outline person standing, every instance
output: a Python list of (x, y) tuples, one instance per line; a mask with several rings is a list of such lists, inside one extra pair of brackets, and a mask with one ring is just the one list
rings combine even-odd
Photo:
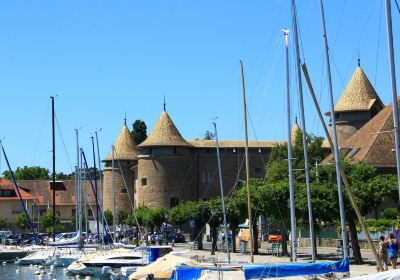
[(379, 257), (383, 267), (384, 271), (388, 270), (388, 245), (385, 241), (385, 237), (383, 236), (381, 236), (380, 239), (378, 253)]
[(388, 248), (390, 261), (393, 269), (396, 269), (397, 265), (398, 251), (398, 242), (393, 233), (391, 232), (388, 237)]

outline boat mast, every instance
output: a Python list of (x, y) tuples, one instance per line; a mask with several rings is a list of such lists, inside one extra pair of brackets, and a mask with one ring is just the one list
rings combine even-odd
[(56, 178), (55, 169), (55, 161), (56, 157), (55, 150), (55, 115), (54, 100), (54, 96), (51, 96), (52, 110), (52, 159), (53, 171), (52, 175), (53, 191), (52, 195), (53, 197), (53, 242), (55, 242), (55, 236), (56, 216), (56, 200), (55, 202), (56, 196), (56, 192), (55, 187), (56, 189), (55, 182)]
[(115, 191), (115, 164), (114, 149), (114, 145), (111, 146), (112, 150), (112, 195), (113, 199), (112, 203), (113, 213), (112, 211), (113, 217), (113, 226), (114, 232), (113, 239), (115, 244), (116, 242), (116, 210)]
[(105, 230), (104, 214), (103, 201), (103, 185), (102, 174), (101, 163), (99, 147), (98, 135), (98, 131), (101, 131), (101, 129), (95, 131), (96, 141), (97, 150), (98, 162), (99, 175), (100, 187), (100, 192), (101, 196), (100, 201), (101, 212), (102, 226), (102, 242), (104, 246)]
[(240, 59), (241, 72), (242, 88), (243, 101), (244, 121), (245, 144), (246, 171), (246, 178), (247, 200), (248, 213), (249, 223), (249, 234), (251, 247), (250, 254), (250, 262), (253, 263), (254, 261), (254, 257), (253, 252), (254, 248), (253, 235), (253, 229), (252, 212), (251, 208), (252, 208), (251, 202), (250, 181), (249, 183), (250, 177), (249, 164), (248, 145), (248, 140), (247, 117), (247, 109), (245, 89), (245, 83), (244, 74), (243, 63)]
[(330, 105), (330, 111), (332, 127), (333, 135), (334, 152), (336, 172), (336, 176), (338, 188), (338, 193), (340, 213), (341, 226), (341, 230), (343, 254), (344, 258), (348, 258), (348, 249), (346, 229), (346, 224), (344, 202), (341, 177), (341, 170), (340, 161), (336, 128), (336, 122), (335, 117), (333, 96), (332, 89), (332, 85), (330, 67), (330, 63), (326, 30), (325, 21), (324, 9), (323, 4), (323, 0), (320, 0), (320, 9), (322, 21), (322, 28), (324, 43), (324, 49), (327, 71), (328, 90)]
[(299, 90), (300, 111), (300, 115), (302, 127), (302, 132), (303, 148), (305, 171), (307, 195), (308, 212), (309, 226), (312, 256), (312, 262), (315, 262), (316, 258), (316, 248), (314, 232), (314, 224), (312, 203), (311, 196), (310, 171), (308, 153), (307, 133), (306, 126), (304, 110), (303, 93), (302, 82), (300, 53), (298, 35), (299, 35), (297, 17), (297, 12), (296, 7), (295, 0), (292, 0), (292, 13), (294, 32), (294, 38), (296, 57), (296, 67)]
[(288, 151), (288, 171), (289, 181), (290, 203), (290, 207), (291, 229), (291, 260), (295, 262), (297, 259), (297, 236), (296, 231), (295, 204), (295, 199), (293, 181), (292, 151), (291, 142), (291, 116), (290, 111), (291, 113), (290, 102), (290, 84), (289, 63), (289, 59), (288, 44), (289, 38), (288, 36), (290, 31), (286, 29), (283, 29), (285, 44), (286, 71), (286, 85), (287, 113), (288, 142), (287, 144), (288, 148), (287, 153)]
[(392, 94), (392, 104), (394, 129), (393, 129), (395, 136), (395, 143), (397, 170), (398, 183), (399, 193), (399, 200), (400, 198), (400, 154), (399, 147), (400, 147), (398, 115), (397, 91), (396, 84), (395, 62), (393, 43), (392, 24), (391, 9), (391, 5), (390, 0), (385, 0), (386, 5), (386, 14), (387, 36), (388, 48), (390, 67), (390, 71)]
[(93, 136), (91, 137), (92, 143), (93, 158), (94, 164), (94, 186), (96, 194), (96, 219), (97, 231), (98, 237), (100, 233), (99, 228), (99, 207), (97, 193), (98, 195), (97, 180), (97, 173), (96, 162), (95, 147), (94, 142), (94, 138)]
[(76, 159), (77, 161), (75, 174), (76, 180), (76, 186), (75, 190), (76, 196), (76, 212), (75, 216), (76, 221), (76, 225), (79, 238), (79, 243), (81, 239), (82, 230), (81, 225), (81, 214), (82, 216), (81, 209), (81, 204), (80, 199), (81, 195), (80, 182), (80, 172), (79, 145), (79, 133), (78, 129), (75, 129), (76, 135), (76, 153), (77, 158)]
[(217, 154), (218, 166), (220, 183), (221, 201), (222, 205), (223, 215), (225, 230), (225, 240), (226, 248), (228, 263), (230, 263), (230, 253), (229, 249), (228, 230), (226, 212), (224, 200), (224, 196), (223, 183), (221, 167), (220, 155), (219, 146), (216, 123), (213, 123), (215, 132), (215, 139)]

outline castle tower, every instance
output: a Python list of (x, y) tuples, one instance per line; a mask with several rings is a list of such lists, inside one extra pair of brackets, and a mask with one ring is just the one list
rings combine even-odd
[[(343, 145), (354, 133), (375, 116), (378, 112), (382, 110), (384, 106), (378, 95), (364, 72), (360, 66), (358, 66), (353, 74), (353, 75), (339, 99), (334, 108), (336, 122), (338, 141), (339, 145)], [(330, 116), (330, 111), (325, 115)]]
[(297, 118), (296, 116), (295, 123), (292, 128), (291, 131), (291, 144), (293, 145), (295, 144), (298, 133), (302, 132), (301, 131), (301, 130), (297, 122)]
[(196, 195), (192, 188), (193, 185), (197, 184), (197, 158), (190, 145), (181, 135), (175, 125), (166, 111), (163, 111), (148, 138), (138, 146), (139, 151), (138, 160), (138, 185), (136, 189), (136, 193), (137, 205), (145, 205), (149, 207), (163, 207), (168, 208), (173, 207), (183, 201), (196, 199)]
[[(131, 211), (131, 205), (127, 191), (124, 182), (124, 178), (133, 204), (134, 197), (135, 181), (135, 167), (137, 164), (137, 154), (135, 149), (135, 145), (131, 137), (128, 127), (124, 125), (117, 139), (114, 144), (115, 151), (114, 152), (114, 167), (115, 189), (116, 210)], [(103, 195), (103, 206), (105, 210), (113, 211), (113, 188), (112, 179), (113, 175), (112, 168), (112, 151), (110, 151), (106, 158), (102, 160), (105, 164), (104, 172)]]

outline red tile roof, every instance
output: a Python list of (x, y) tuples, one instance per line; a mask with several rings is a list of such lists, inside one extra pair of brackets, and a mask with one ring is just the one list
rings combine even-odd
[[(11, 190), (15, 191), (15, 196), (9, 197), (0, 197), (0, 200), (19, 200), (19, 197), (17, 193), (17, 190), (14, 184), (10, 181), (6, 179), (2, 178), (0, 178), (0, 190)], [(20, 188), (19, 189), (20, 193), (23, 200), (32, 200), (32, 195)]]
[[(50, 181), (46, 180), (18, 180), (19, 185), (29, 190), (31, 194), (35, 199), (36, 203), (40, 205), (53, 205), (53, 194), (51, 189), (50, 191)], [(66, 191), (56, 191), (56, 205), (75, 205), (75, 180), (67, 180), (63, 181), (66, 188)], [(86, 185), (87, 193), (90, 204), (95, 205), (95, 200), (94, 195), (89, 182), (87, 182)]]
[[(391, 168), (396, 166), (396, 160), (395, 153), (391, 150), (395, 148), (395, 143), (393, 129), (393, 124), (392, 103), (383, 109), (378, 114), (362, 127), (346, 141), (343, 146), (347, 147), (351, 147), (351, 149), (346, 155), (347, 159), (354, 162), (362, 161), (375, 167)], [(322, 162), (325, 163), (333, 159), (333, 155), (331, 154)], [(400, 107), (400, 97), (398, 97), (397, 102)]]

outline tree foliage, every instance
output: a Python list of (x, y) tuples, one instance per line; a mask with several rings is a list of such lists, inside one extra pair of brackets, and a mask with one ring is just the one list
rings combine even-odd
[[(31, 166), (33, 167), (24, 166), (23, 168), (19, 167), (15, 170), (14, 174), (16, 180), (47, 180), (50, 178), (49, 175), (49, 170), (45, 168), (38, 166)], [(3, 177), (6, 179), (11, 180), (12, 178), (11, 172), (7, 170), (3, 172)]]
[(203, 138), (203, 140), (213, 140), (215, 135), (215, 134), (210, 131), (206, 130), (208, 131), (205, 131)]
[(48, 232), (52, 232), (53, 230), (53, 217), (54, 219), (55, 218), (55, 226), (54, 230), (55, 232), (62, 231), (63, 227), (61, 224), (60, 214), (56, 213), (55, 217), (54, 216), (52, 210), (48, 210), (46, 214), (45, 214), (40, 217), (40, 221), (42, 228), (43, 228)]
[(138, 119), (132, 124), (132, 128), (131, 135), (133, 141), (138, 145), (144, 141), (147, 137), (147, 127), (144, 121), (139, 119)]
[(7, 225), (7, 220), (4, 218), (0, 218), (0, 229), (6, 229)]
[(24, 231), (28, 228), (28, 221), (24, 212), (22, 212), (16, 217), (15, 222), (15, 226), (23, 232)]
[(104, 211), (104, 218), (108, 226), (112, 226), (113, 224), (113, 215), (111, 211), (107, 209), (107, 210)]

